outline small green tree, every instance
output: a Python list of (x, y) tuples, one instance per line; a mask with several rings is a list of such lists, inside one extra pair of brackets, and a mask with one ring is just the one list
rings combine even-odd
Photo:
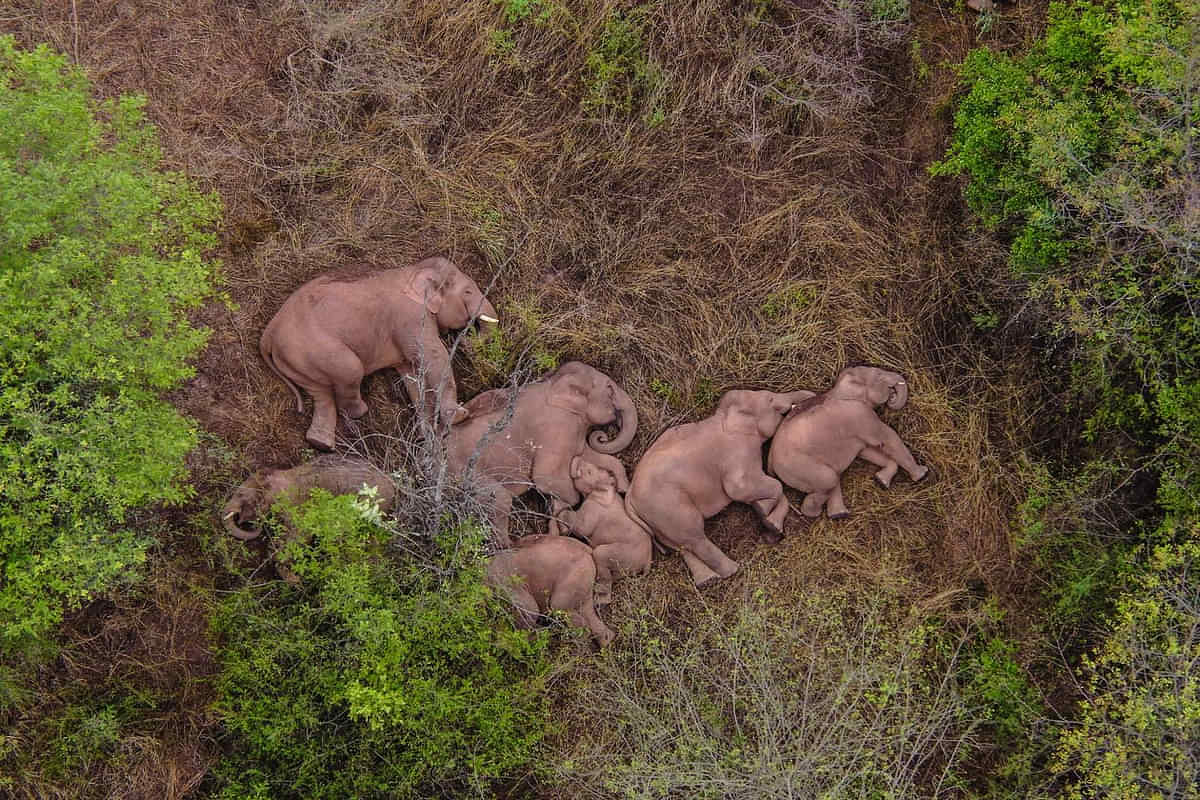
[(1067, 798), (1105, 797), (1115, 800), (1139, 800), (1143, 798), (1200, 798), (1200, 583), (1195, 572), (1200, 563), (1200, 526), (1183, 545), (1158, 547), (1148, 568), (1118, 601), (1110, 634), (1091, 658), (1085, 659), (1086, 690), (1079, 721), (1064, 731), (1051, 769), (1068, 780)]
[(220, 214), (217, 198), (197, 192), (182, 175), (157, 169), (161, 158), (153, 129), (142, 119), (143, 98), (128, 96), (105, 102), (94, 100), (84, 73), (44, 46), (31, 52), (19, 50), (11, 37), (0, 37), (0, 569), (0, 650), (29, 643), (57, 624), (65, 608), (76, 607), (131, 572), (143, 559), (146, 541), (126, 526), (129, 511), (145, 505), (183, 500), (189, 490), (180, 483), (185, 455), (195, 442), (195, 428), (161, 397), (193, 372), (186, 361), (202, 347), (206, 333), (191, 325), (184, 314), (211, 294), (212, 268), (201, 256), (216, 243), (208, 230)]
[(371, 798), (481, 796), (489, 781), (524, 769), (546, 726), (540, 683), (546, 639), (513, 630), (510, 617), (482, 581), (480, 528), (449, 532), (432, 545), (406, 540), (402, 556), (384, 546), (394, 540), (377, 512), (352, 498), (319, 493), (289, 516), (301, 535), (284, 548), (301, 585), (293, 588), (279, 582), (249, 583), (226, 598), (217, 609), (214, 626), (223, 639), (217, 706), (235, 744), (216, 771), (224, 782), (223, 798)]

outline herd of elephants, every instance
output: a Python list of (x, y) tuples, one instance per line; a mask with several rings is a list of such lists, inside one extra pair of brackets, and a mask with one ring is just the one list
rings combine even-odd
[[(338, 412), (357, 419), (367, 411), (360, 390), (363, 376), (388, 367), (397, 369), (418, 413), (443, 442), (450, 467), (490, 509), (496, 553), (489, 558), (487, 581), (511, 599), (519, 624), (528, 628), (550, 610), (561, 610), (605, 646), (614, 636), (595, 609), (611, 601), (613, 580), (648, 571), (654, 545), (680, 552), (697, 586), (734, 574), (739, 566), (706, 536), (705, 521), (734, 501), (750, 504), (761, 518), (767, 540), (778, 541), (790, 506), (782, 484), (807, 493), (799, 510), (805, 517), (845, 518), (849, 513), (840, 487), (840, 474), (858, 457), (879, 467), (874, 479), (886, 489), (901, 466), (914, 482), (928, 476), (898, 435), (875, 414), (881, 404), (899, 410), (907, 401), (907, 384), (899, 373), (864, 365), (844, 369), (828, 392), (728, 390), (710, 417), (668, 429), (657, 438), (634, 468), (631, 480), (615, 455), (633, 442), (638, 418), (630, 395), (603, 373), (581, 362), (566, 362), (545, 378), (514, 389), (493, 389), (460, 404), (443, 335), (449, 331), (496, 325), (499, 316), (478, 285), (447, 258), (433, 257), (408, 267), (381, 271), (357, 280), (317, 277), (290, 295), (263, 332), (259, 348), (268, 366), (289, 385), (303, 414), (302, 389), (312, 397), (314, 411), (305, 439), (317, 450), (333, 451)], [(396, 490), (389, 475), (364, 460), (326, 454), (295, 468), (257, 472), (238, 488), (221, 512), (226, 531), (243, 540), (260, 535), (259, 518), (278, 500), (301, 502), (314, 487), (342, 494), (373, 486), (384, 511), (394, 503)], [(546, 497), (551, 508), (546, 533), (509, 538), (509, 521), (513, 499), (533, 487)], [(295, 581), (285, 564), (279, 574)], [(763, 444), (770, 443), (764, 470)]]

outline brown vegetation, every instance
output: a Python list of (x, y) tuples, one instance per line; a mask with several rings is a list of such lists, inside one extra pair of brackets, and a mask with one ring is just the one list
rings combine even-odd
[[(497, 366), (531, 368), (535, 355), (587, 361), (613, 376), (635, 396), (642, 422), (628, 465), (667, 427), (709, 413), (721, 391), (737, 387), (822, 390), (850, 362), (879, 364), (905, 373), (912, 389), (907, 409), (886, 417), (938, 480), (880, 491), (865, 464), (852, 467), (843, 483), (854, 517), (804, 526), (794, 514), (781, 546), (762, 545), (750, 510), (735, 506), (709, 524), (712, 539), (748, 569), (705, 594), (708, 604), (737, 603), (753, 585), (785, 604), (825, 582), (882, 586), (925, 610), (969, 609), (956, 601), (972, 582), (1007, 598), (1022, 582), (1008, 546), (1017, 453), (1028, 445), (1040, 402), (1008, 360), (1018, 348), (998, 333), (990, 350), (977, 346), (970, 310), (998, 273), (1004, 254), (965, 226), (954, 185), (926, 177), (925, 168), (943, 150), (955, 62), (973, 41), (971, 18), (933, 3), (916, 4), (908, 26), (868, 22), (858, 5), (827, 2), (667, 2), (632, 11), (624, 2), (548, 4), (548, 20), (509, 20), (496, 2), (439, 3), (191, 0), (183, 3), (11, 3), (0, 24), (29, 45), (45, 40), (85, 65), (102, 93), (145, 92), (169, 162), (220, 193), (226, 207), (221, 257), (232, 306), (214, 305), (202, 313), (214, 333), (194, 379), (175, 399), (213, 435), (211, 451), (196, 455), (197, 512), (213, 517), (228, 490), (251, 469), (301, 460), (304, 424), (285, 386), (260, 362), (256, 340), (288, 293), (316, 275), (362, 265), (395, 265), (445, 253), (491, 290), (502, 317), (505, 347), (493, 363), (463, 354), (455, 361), (463, 397), (505, 381)], [(160, 580), (212, 586), (204, 559), (183, 560), (192, 575), (155, 579), (141, 605), (98, 606), (66, 631), (67, 653), (96, 669), (157, 671), (176, 661), (182, 729), (170, 718), (148, 734), (141, 768), (97, 778), (96, 796), (140, 796), (122, 781), (181, 797), (197, 784), (214, 752), (202, 678), (208, 672), (203, 604), (159, 594)], [(596, 94), (589, 53), (601, 52), (611, 19), (628, 20), (641, 41), (637, 69), (619, 73), (610, 95)], [(353, 432), (383, 431), (406, 402), (385, 373), (368, 380), (370, 411)], [(666, 599), (694, 593), (681, 561), (660, 558), (638, 595)], [(1018, 42), (1034, 24), (1012, 16), (998, 34)], [(74, 677), (80, 664), (60, 663), (46, 684)], [(111, 629), (161, 642), (114, 644)], [(613, 626), (628, 612), (617, 586)]]

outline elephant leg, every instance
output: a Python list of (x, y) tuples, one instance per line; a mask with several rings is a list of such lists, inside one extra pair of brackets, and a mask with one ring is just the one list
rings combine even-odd
[(880, 422), (881, 429), (880, 434), (881, 441), (879, 449), (906, 471), (914, 482), (918, 482), (924, 479), (928, 474), (929, 468), (918, 464), (907, 447), (899, 436), (892, 428)]
[(365, 374), (364, 365), (355, 352), (342, 344), (335, 353), (322, 360), (322, 372), (327, 376), (338, 409), (354, 420), (366, 414), (367, 407), (361, 396), (361, 384)]
[(306, 441), (317, 450), (330, 451), (334, 448), (337, 411), (333, 392), (327, 388), (311, 388), (307, 391), (312, 395), (314, 403), (314, 411), (312, 420), (305, 437)]
[(686, 565), (690, 572), (695, 586), (701, 587), (721, 577), (696, 556), (689, 551), (685, 550), (681, 552)]
[(723, 487), (727, 495), (733, 500), (749, 504), (753, 506), (768, 529), (777, 534), (781, 534), (788, 507), (780, 481), (761, 472), (754, 474), (748, 471), (735, 471), (723, 478)]
[(565, 534), (564, 527), (564, 522), (566, 522), (568, 531), (570, 521), (574, 519), (574, 512), (567, 504), (556, 498), (552, 498), (550, 512), (547, 529), (548, 534), (557, 536)]
[(682, 550), (685, 562), (692, 573), (694, 583), (698, 588), (717, 578), (727, 578), (736, 573), (739, 568), (738, 563), (731, 559), (704, 535), (701, 530), (699, 537)]
[(585, 563), (574, 566), (564, 578), (557, 583), (550, 597), (550, 608), (565, 610), (572, 625), (585, 628), (590, 631), (602, 648), (615, 638), (615, 633), (605, 625), (596, 612), (593, 597), (596, 573), (593, 559), (588, 559)]
[(491, 521), (493, 532), (493, 540), (497, 546), (503, 549), (511, 547), (511, 539), (509, 535), (509, 523), (514, 496), (511, 492), (498, 482), (488, 480), (475, 491), (482, 502), (491, 506)]
[(840, 476), (838, 472), (823, 464), (817, 463), (807, 464), (804, 476), (806, 488), (811, 489), (802, 502), (800, 511), (803, 515), (809, 518), (819, 517), (823, 508), (831, 497), (835, 489), (840, 492)]
[(357, 419), (363, 416), (368, 410), (367, 406), (361, 395), (361, 380), (352, 384), (338, 384), (334, 386), (334, 391), (337, 407), (345, 413), (350, 419)]
[(532, 629), (541, 617), (540, 609), (532, 593), (523, 585), (510, 588), (509, 596), (514, 608), (515, 626), (519, 629)]
[(820, 516), (824, 506), (829, 496), (828, 492), (820, 491), (822, 492), (811, 492), (807, 494), (801, 504), (801, 513), (807, 518), (814, 519)]
[(826, 512), (831, 520), (845, 519), (851, 515), (844, 501), (840, 481), (838, 481), (830, 492), (826, 507)]
[(603, 545), (593, 549), (593, 557), (596, 567), (595, 592), (595, 601), (597, 606), (609, 605), (612, 598), (612, 586), (615, 566), (619, 571), (619, 545)]
[(859, 453), (859, 457), (881, 468), (874, 476), (875, 481), (884, 489), (888, 489), (898, 469), (897, 463), (880, 450), (870, 447), (866, 447)]
[(438, 336), (436, 326), (425, 325), (422, 329), (422, 334), (415, 350), (408, 350), (408, 357), (416, 369), (410, 372), (416, 385), (414, 403), (418, 413), (424, 416), (438, 430), (443, 431), (454, 423), (465, 420), (470, 413), (458, 403), (457, 390), (448, 352)]
[(599, 617), (590, 598), (580, 608), (569, 611), (568, 616), (573, 626), (585, 628), (591, 633), (601, 648), (605, 647), (612, 642), (616, 635)]

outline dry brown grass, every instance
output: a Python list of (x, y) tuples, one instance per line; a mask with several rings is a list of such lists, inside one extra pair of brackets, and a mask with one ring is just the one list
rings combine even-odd
[[(357, 273), (438, 253), (449, 255), (494, 292), (512, 349), (542, 347), (561, 358), (585, 360), (617, 378), (635, 397), (642, 423), (628, 465), (667, 427), (710, 413), (719, 392), (736, 387), (823, 389), (848, 362), (875, 363), (902, 371), (912, 384), (910, 405), (887, 417), (938, 480), (879, 491), (864, 465), (851, 468), (845, 483), (852, 519), (792, 528), (781, 546), (763, 546), (748, 510), (734, 507), (710, 523), (713, 538), (748, 569), (710, 592), (709, 602), (735, 602), (753, 584), (781, 598), (801, 596), (819, 579), (887, 587), (927, 610), (949, 609), (972, 580), (1002, 594), (1021, 583), (1009, 545), (1011, 511), (1020, 491), (1012, 466), (1039, 406), (1023, 380), (1020, 347), (997, 346), (987, 355), (964, 307), (997, 288), (1000, 253), (964, 226), (954, 186), (930, 181), (923, 169), (943, 148), (953, 76), (948, 66), (973, 42), (971, 19), (926, 2), (914, 6), (911, 26), (869, 25), (852, 4), (825, 2), (659, 2), (644, 13), (643, 55), (661, 78), (636, 88), (631, 112), (586, 107), (588, 53), (598, 47), (608, 20), (631, 9), (627, 2), (564, 3), (542, 24), (505, 21), (501, 7), (487, 0), (448, 4), (333, 0), (44, 3), (21, 0), (0, 21), (26, 42), (48, 41), (86, 65), (102, 94), (144, 91), (170, 163), (220, 193), (227, 207), (221, 254), (233, 310), (215, 304), (201, 314), (214, 333), (194, 379), (177, 402), (240, 455), (246, 469), (302, 459), (304, 425), (285, 386), (261, 364), (256, 340), (288, 293), (320, 273)], [(404, 402), (379, 375), (368, 382), (369, 413), (355, 434), (387, 433)], [(646, 595), (668, 603), (694, 592), (677, 558), (657, 561)], [(505, 380), (464, 354), (455, 363), (465, 395)], [(1017, 43), (1036, 26), (1036, 13), (1022, 10), (1000, 34)], [(221, 488), (199, 460), (203, 510), (216, 508)], [(915, 76), (909, 45), (916, 36), (932, 72), (924, 81)], [(497, 31), (508, 31), (512, 48), (497, 47)], [(627, 611), (618, 601), (610, 613), (616, 625)]]

